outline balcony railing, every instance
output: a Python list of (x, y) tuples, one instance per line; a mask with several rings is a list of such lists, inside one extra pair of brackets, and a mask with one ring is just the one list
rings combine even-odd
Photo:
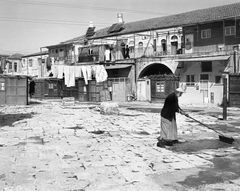
[[(107, 56), (110, 59), (106, 59), (106, 56), (104, 51), (101, 52), (101, 53), (89, 55), (87, 54), (83, 55), (83, 54), (78, 56), (74, 58), (76, 62), (113, 62), (115, 61), (128, 59), (146, 57), (181, 57), (181, 55), (197, 56), (204, 55), (216, 55), (221, 54), (221, 55), (225, 54), (229, 54), (229, 50), (222, 50), (220, 51), (216, 49), (216, 45), (212, 45), (212, 46), (207, 48), (201, 47), (193, 47), (193, 51), (194, 52), (185, 54), (184, 49), (177, 49), (174, 47), (168, 47), (168, 49), (164, 51), (163, 51), (161, 46), (157, 46), (155, 49), (152, 47), (138, 47), (140, 48), (129, 47), (129, 57), (126, 57), (126, 51), (124, 55), (124, 51), (120, 49), (115, 47), (116, 48), (111, 49), (110, 54), (111, 55)], [(68, 56), (68, 62), (71, 62), (72, 58)]]

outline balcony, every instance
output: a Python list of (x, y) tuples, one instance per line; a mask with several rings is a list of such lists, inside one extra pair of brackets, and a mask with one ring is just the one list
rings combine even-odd
[(129, 47), (129, 56), (126, 55), (126, 48), (125, 50), (120, 48), (121, 47), (112, 47), (108, 53), (109, 55), (106, 54), (106, 49), (101, 49), (101, 51), (95, 52), (93, 53), (95, 54), (90, 54), (90, 55), (85, 52), (84, 54), (80, 54), (77, 59), (77, 62), (104, 62), (104, 63), (120, 61), (126, 61), (132, 59), (140, 58), (144, 57), (151, 58), (157, 57), (161, 58), (165, 57), (170, 58), (182, 58), (187, 57), (208, 56), (229, 55), (232, 50), (232, 45), (230, 48), (226, 46), (225, 45), (224, 49), (219, 50), (217, 45), (210, 45), (212, 46), (204, 47), (193, 47), (192, 52), (190, 53), (185, 53), (184, 49), (176, 49), (176, 47), (170, 46), (169, 46), (167, 50), (163, 51), (161, 46), (159, 46), (155, 47), (155, 50), (152, 46), (148, 47), (140, 47), (136, 48), (132, 47)]

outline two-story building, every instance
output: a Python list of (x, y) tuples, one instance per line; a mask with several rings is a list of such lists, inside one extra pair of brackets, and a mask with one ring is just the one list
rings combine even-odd
[[(111, 48), (112, 59), (108, 61), (109, 69), (106, 65), (107, 72), (113, 77), (122, 75), (130, 79), (131, 91), (138, 94), (139, 100), (153, 100), (166, 98), (167, 94), (174, 90), (178, 84), (186, 88), (186, 92), (180, 101), (187, 103), (205, 103), (222, 104), (223, 88), (222, 78), (230, 72), (239, 72), (238, 56), (239, 38), (239, 30), (240, 2), (228, 5), (199, 10), (157, 18), (128, 23), (120, 22), (116, 23), (109, 27), (103, 29), (97, 30), (93, 36), (88, 39), (88, 44), (99, 42), (100, 43), (109, 44)], [(131, 68), (127, 74), (126, 70), (127, 67)]]
[[(239, 34), (240, 3), (235, 3), (227, 5), (192, 11), (179, 14), (127, 23), (123, 21), (122, 15), (118, 13), (118, 22), (108, 27), (101, 29), (95, 31), (94, 27), (90, 26), (85, 35), (64, 42), (57, 45), (48, 46), (49, 54), (52, 59), (53, 65), (59, 67), (56, 71), (62, 73), (62, 69), (61, 65), (80, 66), (84, 66), (79, 76), (83, 75), (85, 87), (81, 91), (87, 92), (94, 95), (98, 92), (98, 88), (91, 86), (92, 74), (94, 71), (93, 66), (103, 66), (107, 72), (109, 82), (106, 86), (111, 93), (113, 101), (127, 101), (131, 96), (141, 100), (146, 100), (151, 101), (163, 99), (178, 86), (183, 86), (186, 90), (180, 101), (183, 103), (192, 103), (221, 104), (223, 96), (223, 77), (228, 79), (229, 73), (239, 73)], [(73, 71), (79, 70), (77, 66)]]
[(30, 76), (34, 76), (39, 78), (42, 77), (46, 77), (50, 75), (51, 67), (51, 63), (47, 51), (43, 51), (45, 52), (40, 52), (26, 55), (22, 56), (22, 61), (21, 59), (22, 65), (22, 69), (21, 73), (24, 75)]
[(17, 74), (21, 74), (22, 68), (21, 60), (23, 55), (21, 54), (15, 53), (17, 54), (14, 54), (8, 57), (6, 61), (6, 65), (4, 73), (7, 74), (13, 74), (13, 75)]

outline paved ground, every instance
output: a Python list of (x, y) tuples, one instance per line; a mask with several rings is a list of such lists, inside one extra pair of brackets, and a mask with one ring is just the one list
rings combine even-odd
[(156, 146), (156, 139), (159, 135), (160, 113), (161, 103), (156, 104), (133, 102), (121, 104), (120, 115), (101, 115), (98, 109), (98, 105), (84, 103), (80, 103), (67, 107), (63, 106), (60, 100), (48, 100), (46, 101), (37, 101), (27, 106), (20, 106), (0, 107), (0, 190), (66, 190), (91, 191), (89, 190), (120, 191), (139, 190), (143, 191), (178, 190), (240, 190), (240, 117), (238, 108), (229, 108), (227, 121), (221, 120), (222, 108), (186, 105), (182, 107), (193, 117), (222, 132), (227, 136), (232, 137), (236, 140), (233, 145), (220, 142), (216, 133), (181, 115), (177, 115), (179, 138), (183, 142), (172, 147), (160, 148)]

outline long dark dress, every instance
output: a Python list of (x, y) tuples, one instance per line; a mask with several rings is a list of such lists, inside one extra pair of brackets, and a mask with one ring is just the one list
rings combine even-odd
[(164, 105), (161, 112), (161, 128), (160, 139), (169, 140), (167, 141), (177, 140), (177, 131), (176, 116), (176, 112), (179, 112), (178, 98), (176, 94), (174, 93), (170, 93), (165, 100)]

